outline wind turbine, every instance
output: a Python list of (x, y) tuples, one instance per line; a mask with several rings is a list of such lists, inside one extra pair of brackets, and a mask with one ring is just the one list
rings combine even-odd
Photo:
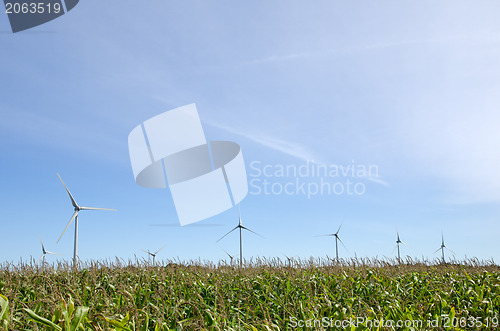
[(261, 235), (253, 231), (242, 225), (241, 214), (240, 209), (239, 211), (239, 224), (234, 228), (224, 235), (224, 236), (217, 240), (217, 242), (221, 241), (224, 238), (229, 234), (234, 231), (234, 230), (239, 229), (240, 237), (240, 269), (243, 265), (242, 248), (242, 231), (243, 229), (253, 233), (263, 238)]
[(166, 245), (164, 245), (164, 246), (160, 248), (160, 249), (153, 253), (148, 250), (149, 251), (141, 250), (144, 252), (148, 254), (153, 257), (153, 265), (155, 264), (155, 260), (156, 256)]
[(63, 232), (59, 238), (57, 242), (58, 243), (74, 219), (75, 220), (75, 224), (74, 247), (74, 253), (73, 257), (74, 265), (75, 267), (77, 263), (77, 258), (78, 236), (78, 215), (79, 211), (84, 210), (107, 210), (116, 211), (116, 209), (89, 207), (79, 206), (67, 187), (59, 174), (57, 174), (62, 183), (66, 190), (71, 200), (72, 204), (74, 208), (74, 213)]
[(235, 256), (236, 255), (231, 255), (226, 251), (224, 249), (224, 251), (228, 256), (230, 259), (230, 264), (232, 267), (233, 263), (233, 260)]
[(285, 254), (283, 252), (283, 254), (286, 258), (288, 262), (289, 267), (293, 267), (293, 258), (296, 256), (292, 257), (289, 257)]
[(335, 237), (336, 249), (336, 259), (337, 263), (339, 262), (338, 247), (338, 242), (339, 240), (346, 250), (348, 249), (346, 247), (338, 235), (340, 230), (342, 226), (342, 224), (341, 224), (338, 229), (337, 232), (333, 233), (334, 234), (329, 234), (317, 236), (315, 237), (326, 236), (331, 236)]
[(57, 253), (51, 252), (46, 250), (42, 241), (41, 237), (39, 236), (40, 241), (42, 249), (42, 256), (38, 259), (36, 263), (38, 263), (43, 258), (42, 265), (45, 265), (45, 255), (49, 254), (56, 255), (62, 255)]
[(447, 247), (446, 246), (444, 240), (444, 235), (442, 231), (442, 243), (440, 247), (434, 253), (434, 254), (440, 250), (442, 251), (442, 259), (443, 263), (445, 263), (445, 259), (444, 250), (445, 248), (450, 251), (454, 256), (455, 254), (452, 250)]
[(408, 246), (408, 245), (400, 240), (400, 237), (396, 226), (397, 237), (396, 246), (393, 250), (392, 253), (396, 250), (397, 247), (398, 253), (398, 261), (400, 261), (400, 244), (404, 244), (404, 245)]

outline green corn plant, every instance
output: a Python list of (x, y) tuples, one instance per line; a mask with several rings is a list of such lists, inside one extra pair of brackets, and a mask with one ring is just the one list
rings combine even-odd
[[(139, 310), (140, 314), (144, 315), (144, 319), (143, 323), (141, 327), (136, 327), (135, 323), (130, 321), (130, 317), (128, 311), (126, 316), (120, 319), (115, 319), (102, 316), (101, 317), (106, 320), (109, 324), (113, 326), (116, 331), (149, 331), (149, 315), (146, 311)], [(161, 327), (157, 324), (154, 330), (168, 330)], [(131, 324), (130, 326), (127, 324)]]
[[(0, 297), (0, 330), (35, 329), (37, 323), (39, 330), (109, 330), (154, 331), (202, 329), (226, 330), (255, 329), (287, 330), (292, 316), (301, 320), (322, 320), (341, 321), (358, 316), (366, 317), (365, 322), (392, 321), (420, 321), (429, 322), (472, 317), (477, 317), (489, 322), (489, 329), (498, 329), (500, 313), (500, 265), (459, 265), (393, 264), (374, 260), (353, 265), (325, 264), (312, 261), (298, 262), (292, 267), (269, 264), (248, 265), (244, 270), (218, 266), (198, 264), (185, 265), (179, 264), (162, 268), (139, 265), (126, 266), (95, 263), (82, 270), (61, 266), (52, 273), (42, 273), (29, 266), (0, 266), (0, 291), (10, 298)], [(70, 298), (61, 304), (60, 296), (79, 298), (78, 304), (89, 308), (76, 308)], [(370, 324), (356, 326), (355, 330), (369, 330)], [(14, 309), (20, 306), (31, 310)], [(458, 326), (450, 330), (465, 329)], [(412, 328), (395, 328), (407, 330)]]
[(103, 316), (100, 317), (102, 317), (111, 325), (114, 327), (114, 330), (119, 331), (134, 331), (128, 327), (126, 326), (128, 325), (130, 319), (128, 311), (126, 315), (126, 316), (120, 319), (114, 319)]
[(9, 300), (4, 295), (0, 294), (0, 329), (4, 330), (8, 330), (10, 323), (9, 302)]
[(85, 323), (89, 308), (80, 306), (75, 308), (73, 301), (70, 296), (69, 302), (68, 306), (63, 299), (59, 309), (57, 309), (51, 320), (49, 320), (40, 316), (33, 311), (29, 309), (24, 309), (30, 317), (32, 319), (37, 323), (44, 325), (50, 328), (50, 330), (66, 331), (70, 331), (85, 330)]

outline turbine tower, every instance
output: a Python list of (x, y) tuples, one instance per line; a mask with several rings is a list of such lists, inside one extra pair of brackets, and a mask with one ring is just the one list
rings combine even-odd
[(42, 241), (41, 237), (39, 236), (40, 241), (42, 249), (42, 256), (38, 259), (36, 263), (38, 263), (42, 258), (42, 265), (45, 265), (45, 257), (47, 254), (58, 255), (62, 255), (57, 253), (51, 252), (46, 250)]
[(240, 237), (240, 269), (243, 265), (242, 248), (242, 231), (243, 229), (253, 233), (263, 238), (261, 235), (253, 231), (242, 225), (241, 214), (240, 209), (239, 212), (239, 224), (234, 228), (224, 235), (224, 236), (217, 240), (218, 243), (220, 241), (232, 232), (237, 229), (239, 229)]
[(445, 263), (445, 259), (444, 250), (445, 248), (450, 251), (454, 256), (455, 254), (455, 253), (445, 245), (444, 239), (444, 235), (442, 231), (442, 243), (440, 247), (434, 252), (434, 254), (440, 250), (442, 251), (442, 262)]
[(149, 251), (143, 250), (142, 251), (148, 254), (153, 257), (153, 265), (155, 264), (155, 260), (156, 256), (166, 245), (165, 245), (159, 249), (155, 252), (153, 253), (148, 250)]
[(74, 208), (74, 213), (71, 218), (63, 232), (59, 238), (57, 242), (58, 243), (74, 219), (75, 221), (75, 225), (74, 246), (74, 251), (73, 258), (74, 266), (78, 265), (77, 264), (77, 260), (78, 236), (78, 215), (79, 211), (86, 210), (107, 210), (116, 211), (116, 209), (89, 207), (79, 206), (67, 187), (59, 174), (57, 174), (62, 183), (66, 190), (71, 200), (72, 204)]
[(337, 232), (333, 233), (334, 234), (329, 234), (317, 236), (315, 237), (326, 236), (331, 236), (335, 237), (336, 251), (336, 259), (337, 263), (339, 263), (338, 246), (338, 242), (339, 240), (346, 250), (348, 249), (346, 247), (338, 235), (340, 230), (342, 226), (342, 224), (341, 224), (338, 229)]
[(404, 245), (408, 246), (408, 245), (400, 240), (400, 238), (397, 228), (396, 229), (397, 234), (396, 247), (393, 249), (392, 254), (396, 249), (397, 247), (398, 255), (398, 261), (400, 261), (400, 244), (404, 244)]

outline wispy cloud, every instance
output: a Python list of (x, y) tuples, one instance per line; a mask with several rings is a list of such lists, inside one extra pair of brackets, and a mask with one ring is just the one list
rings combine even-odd
[(390, 186), (390, 184), (389, 183), (378, 176), (376, 177), (367, 177), (367, 181), (368, 180), (375, 183), (380, 184), (384, 186)]
[(274, 55), (257, 59), (251, 60), (243, 63), (243, 65), (255, 65), (269, 63), (285, 61), (292, 60), (304, 59), (309, 58), (332, 55), (340, 52), (336, 50), (325, 50), (321, 51), (300, 52), (281, 55)]
[[(262, 134), (253, 134), (234, 129), (234, 128), (211, 121), (206, 121), (205, 119), (204, 123), (216, 128), (241, 136), (265, 147), (282, 153), (286, 155), (294, 157), (305, 162), (311, 162), (319, 164), (331, 164), (331, 162), (324, 161), (323, 158), (310, 152), (308, 148), (299, 143), (284, 140)], [(372, 176), (366, 177), (367, 180), (385, 186), (390, 186), (390, 184), (384, 180), (377, 174), (377, 176)]]
[(320, 158), (314, 155), (304, 146), (299, 143), (288, 141), (281, 139), (269, 136), (261, 133), (257, 134), (247, 132), (235, 129), (234, 128), (211, 121), (206, 121), (205, 119), (204, 123), (216, 128), (244, 137), (254, 142), (266, 147), (285, 154), (299, 159), (305, 161), (314, 161), (319, 162)]
[(476, 36), (456, 35), (452, 36), (440, 37), (418, 40), (408, 40), (381, 42), (363, 45), (349, 47), (345, 47), (333, 49), (327, 49), (315, 51), (307, 51), (278, 55), (273, 55), (247, 61), (242, 63), (242, 65), (255, 65), (287, 61), (324, 57), (372, 50), (383, 49), (405, 46), (431, 44), (438, 44), (454, 42), (462, 42), (465, 40), (473, 40), (481, 42), (486, 42), (499, 41), (498, 37), (494, 36), (486, 37), (482, 35), (480, 39)]

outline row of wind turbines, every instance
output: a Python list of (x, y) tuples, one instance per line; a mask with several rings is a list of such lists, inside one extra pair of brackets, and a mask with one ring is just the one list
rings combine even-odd
[[(240, 258), (239, 260), (241, 268), (243, 265), (243, 255), (242, 234), (242, 230), (246, 230), (264, 238), (259, 234), (253, 231), (242, 225), (241, 214), (239, 212), (239, 224), (234, 228), (218, 240), (216, 241), (218, 242), (235, 230), (239, 228), (240, 236)], [(336, 258), (336, 262), (339, 263), (339, 254), (338, 243), (340, 242), (347, 251), (347, 248), (343, 242), (340, 238), (339, 234), (342, 224), (341, 224), (335, 233), (320, 235), (314, 237), (322, 237), (327, 236), (335, 238)], [(400, 245), (402, 244), (408, 246), (407, 244), (400, 239), (399, 232), (396, 227), (397, 240), (396, 238), (396, 245), (392, 252), (393, 253), (397, 248), (397, 258), (399, 262), (401, 259)], [(456, 254), (445, 245), (444, 235), (442, 232), (442, 240), (441, 245), (434, 253), (434, 254), (441, 250), (442, 256), (442, 262), (445, 263), (445, 256), (444, 252), (446, 248), (449, 251), (454, 255)], [(235, 256), (230, 254), (224, 250), (230, 259), (231, 266), (233, 264), (233, 260)], [(286, 255), (285, 256), (290, 264), (292, 259)]]
[[(335, 238), (336, 252), (336, 258), (337, 264), (339, 261), (338, 242), (340, 242), (347, 251), (347, 248), (342, 241), (339, 236), (339, 233), (342, 226), (342, 224), (341, 224), (338, 229), (335, 233), (316, 236), (316, 237), (331, 236)], [(401, 260), (400, 249), (400, 245), (402, 244), (408, 246), (407, 244), (400, 239), (399, 231), (398, 231), (396, 227), (397, 240), (396, 238), (396, 245), (392, 252), (393, 254), (396, 249), (397, 249), (398, 256), (397, 257), (398, 260)], [(444, 250), (446, 249), (452, 253), (454, 255), (456, 254), (455, 253), (445, 245), (444, 236), (443, 231), (442, 233), (442, 240), (441, 245), (434, 253), (434, 254), (441, 250), (443, 264), (445, 261), (445, 257)]]
[[(58, 244), (61, 239), (73, 221), (75, 222), (74, 245), (73, 262), (76, 267), (78, 260), (78, 220), (79, 212), (85, 210), (98, 210), (117, 211), (115, 209), (79, 206), (78, 204), (59, 174), (57, 174), (66, 191), (68, 194), (74, 209), (74, 212), (67, 225), (57, 242)], [(239, 261), (240, 267), (243, 267), (243, 229), (263, 238), (263, 236), (242, 225), (241, 211), (239, 208), (239, 220), (238, 225), (224, 235), (215, 242), (219, 242), (235, 230), (239, 230)], [(339, 234), (342, 224), (341, 224), (335, 233), (321, 235), (315, 237), (320, 237), (327, 236), (335, 238), (336, 261), (339, 262), (339, 250), (338, 243), (340, 242), (347, 251), (347, 248), (340, 238)], [(396, 232), (397, 236), (396, 245), (393, 252), (397, 249), (398, 255), (398, 260), (401, 260), (400, 249), (401, 244), (409, 246), (401, 240), (397, 227)], [(433, 254), (441, 250), (443, 264), (445, 261), (444, 249), (448, 249), (452, 254), (456, 254), (445, 245), (444, 236), (442, 232), (442, 241), (441, 245)], [(62, 255), (46, 250), (40, 236), (40, 241), (42, 248), (42, 256), (38, 259), (37, 264), (42, 258), (45, 265), (45, 257), (47, 254)], [(153, 264), (155, 264), (156, 255), (166, 246), (164, 246), (152, 253), (150, 250), (141, 250), (153, 258)], [(223, 251), (227, 254), (231, 261), (231, 266), (235, 256), (230, 254), (225, 250)], [(292, 259), (285, 255), (289, 262)]]

